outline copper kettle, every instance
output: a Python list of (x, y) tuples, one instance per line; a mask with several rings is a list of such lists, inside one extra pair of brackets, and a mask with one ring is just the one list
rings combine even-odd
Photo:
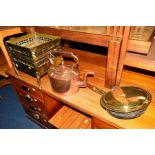
[[(94, 72), (85, 72), (82, 82), (79, 78), (80, 73), (78, 68), (78, 64), (79, 62), (78, 57), (71, 52), (67, 52), (62, 50), (54, 50), (50, 52), (50, 57), (55, 58), (55, 55), (61, 55), (61, 59), (62, 57), (63, 59), (61, 63), (62, 64), (57, 64), (50, 67), (48, 74), (50, 79), (51, 85), (53, 90), (58, 93), (62, 93), (65, 95), (72, 95), (78, 92), (79, 88), (82, 87), (87, 87), (87, 76), (90, 75), (94, 75)], [(71, 58), (72, 62), (74, 61), (74, 63), (70, 64), (65, 64), (64, 62), (64, 58)], [(53, 62), (55, 61), (51, 61), (51, 59), (50, 58), (50, 62)]]

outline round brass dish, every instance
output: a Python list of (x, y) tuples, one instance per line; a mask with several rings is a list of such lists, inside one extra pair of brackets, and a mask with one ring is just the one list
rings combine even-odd
[(119, 118), (125, 119), (129, 119), (138, 117), (143, 114), (146, 110), (152, 99), (151, 94), (143, 89), (136, 87), (127, 86), (125, 87), (121, 87), (108, 92), (102, 95), (100, 101), (101, 106), (105, 109), (113, 116)]

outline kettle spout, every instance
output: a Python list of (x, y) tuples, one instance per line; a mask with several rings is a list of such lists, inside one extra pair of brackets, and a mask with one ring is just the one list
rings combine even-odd
[(86, 72), (84, 75), (83, 81), (78, 81), (77, 84), (79, 87), (83, 88), (87, 87), (87, 76), (89, 75), (94, 76), (96, 74), (93, 72)]

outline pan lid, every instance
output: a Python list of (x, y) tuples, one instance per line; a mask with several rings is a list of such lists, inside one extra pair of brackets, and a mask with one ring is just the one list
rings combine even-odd
[(110, 91), (104, 95), (101, 96), (100, 102), (103, 108), (104, 108), (111, 111), (125, 113), (132, 112), (140, 110), (147, 108), (147, 107), (151, 101), (152, 98), (150, 93), (146, 91), (143, 89), (136, 87), (130, 86), (126, 86), (124, 87), (115, 87)]

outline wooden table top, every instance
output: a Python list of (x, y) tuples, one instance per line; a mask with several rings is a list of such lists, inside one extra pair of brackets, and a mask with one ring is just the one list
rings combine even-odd
[[(143, 88), (148, 91), (152, 94), (152, 101), (148, 107), (145, 113), (141, 116), (140, 117), (129, 120), (124, 120), (115, 118), (108, 114), (107, 111), (102, 108), (100, 104), (100, 95), (92, 91), (91, 89), (87, 88), (80, 88), (78, 92), (75, 95), (71, 96), (64, 96), (60, 94), (53, 92), (48, 75), (42, 76), (41, 81), (42, 91), (64, 103), (82, 112), (86, 113), (91, 116), (98, 118), (110, 124), (120, 128), (134, 129), (155, 128), (155, 97), (154, 99), (155, 93), (155, 78), (152, 76), (135, 72), (127, 70), (124, 70), (123, 73), (122, 77), (121, 86), (137, 86)], [(105, 74), (106, 56), (95, 54), (77, 50), (73, 50), (73, 51), (79, 58), (80, 62), (79, 66), (80, 70), (80, 73), (81, 77), (86, 71), (95, 71), (95, 76), (93, 77), (89, 77), (88, 79), (88, 83), (95, 85), (100, 88), (107, 92), (110, 89), (105, 88), (104, 83), (105, 78)], [(24, 73), (20, 72), (20, 75), (17, 77), (13, 69), (12, 69), (7, 72), (11, 76), (15, 76), (21, 80), (27, 82), (37, 88), (38, 88), (37, 80), (34, 78)], [(87, 62), (86, 60), (87, 57)]]

